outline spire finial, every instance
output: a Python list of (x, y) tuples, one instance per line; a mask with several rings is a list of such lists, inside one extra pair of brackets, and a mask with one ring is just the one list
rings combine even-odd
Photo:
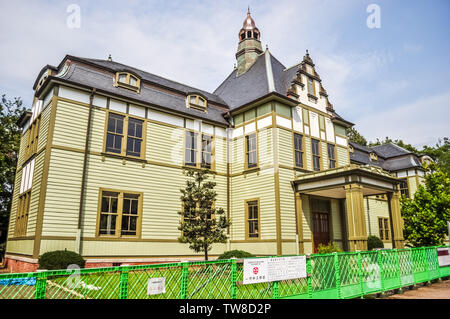
[(250, 14), (250, 6), (248, 4), (248, 14)]
[(112, 61), (111, 53), (110, 55), (109, 53), (108, 61)]

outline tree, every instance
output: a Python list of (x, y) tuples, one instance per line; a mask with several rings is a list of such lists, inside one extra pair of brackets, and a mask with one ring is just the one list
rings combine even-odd
[(410, 199), (405, 197), (401, 199), (402, 204), (401, 211), (404, 222), (404, 237), (407, 242), (414, 247), (424, 246), (443, 245), (447, 229), (447, 223), (450, 219), (450, 176), (437, 165), (433, 163), (428, 167), (428, 172), (425, 176), (425, 181), (424, 185), (420, 185), (413, 198)]
[(17, 162), (17, 157), (19, 149), (21, 133), (21, 129), (16, 124), (21, 114), (25, 111), (20, 98), (15, 98), (12, 101), (7, 99), (5, 95), (2, 95), (0, 101), (0, 244), (6, 240), (7, 231), (11, 205), (15, 174)]
[(216, 183), (208, 180), (208, 170), (195, 171), (191, 169), (184, 174), (189, 178), (186, 181), (186, 187), (180, 190), (182, 194), (181, 199), (184, 210), (177, 213), (182, 216), (178, 229), (182, 231), (182, 235), (178, 239), (180, 243), (189, 243), (189, 248), (197, 252), (204, 252), (205, 256), (205, 260), (208, 260), (208, 253), (213, 243), (226, 243), (227, 237), (224, 231), (231, 225), (230, 221), (224, 216), (225, 212), (222, 208), (216, 208), (215, 205), (217, 194), (214, 190)]
[(346, 134), (350, 141), (364, 146), (367, 146), (367, 141), (356, 129), (352, 127), (353, 128), (349, 128), (346, 130)]
[(424, 146), (422, 152), (422, 153), (427, 155), (434, 159), (443, 171), (450, 175), (450, 141), (448, 137), (444, 137), (443, 140), (438, 138), (438, 143), (436, 143), (435, 147)]

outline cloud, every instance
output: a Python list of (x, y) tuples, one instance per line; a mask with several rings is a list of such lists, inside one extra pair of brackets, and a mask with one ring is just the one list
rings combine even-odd
[(374, 141), (378, 138), (383, 139), (387, 136), (393, 139), (402, 139), (405, 143), (410, 143), (417, 147), (425, 145), (434, 145), (439, 137), (445, 137), (449, 136), (450, 101), (450, 92), (446, 92), (441, 94), (430, 96), (396, 107), (369, 113), (364, 116), (357, 119), (355, 128), (370, 141)]

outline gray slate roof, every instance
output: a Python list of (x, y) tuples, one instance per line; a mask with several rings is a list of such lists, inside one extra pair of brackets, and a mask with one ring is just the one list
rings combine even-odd
[[(371, 147), (364, 146), (353, 142), (348, 143), (353, 146), (354, 152), (349, 154), (351, 162), (359, 164), (378, 166), (388, 171), (395, 171), (418, 167), (423, 167), (417, 155), (410, 152), (392, 143), (389, 143), (377, 146)], [(377, 161), (370, 160), (370, 153), (376, 153), (378, 157)]]
[(206, 91), (202, 90), (183, 84), (158, 76), (148, 72), (113, 61), (97, 59), (85, 58), (76, 57), (77, 59), (86, 61), (92, 64), (100, 66), (100, 67), (109, 69), (115, 72), (127, 70), (135, 73), (144, 80), (163, 86), (169, 88), (188, 94), (193, 92), (197, 92), (203, 94), (208, 100), (224, 105), (226, 105), (224, 101), (216, 95), (210, 93)]
[(161, 108), (161, 110), (170, 110), (189, 115), (202, 118), (227, 125), (228, 124), (223, 116), (224, 110), (210, 106), (207, 112), (200, 111), (186, 107), (186, 98), (179, 96), (145, 86), (142, 86), (140, 93), (135, 92), (127, 89), (113, 86), (114, 78), (102, 72), (77, 64), (73, 63), (70, 67), (69, 71), (62, 77), (62, 79), (88, 86), (97, 88), (99, 90), (143, 102), (148, 103)]
[[(235, 69), (227, 78), (213, 93), (223, 99), (232, 110), (251, 102), (272, 92), (276, 92), (286, 96), (290, 84), (296, 74), (297, 70), (295, 66), (287, 70), (284, 65), (280, 62), (267, 50), (264, 53), (260, 54), (252, 66), (244, 73), (237, 77), (237, 69)], [(272, 77), (274, 85), (273, 91), (269, 87), (269, 78)], [(272, 72), (271, 73), (266, 62), (266, 55), (268, 55)]]

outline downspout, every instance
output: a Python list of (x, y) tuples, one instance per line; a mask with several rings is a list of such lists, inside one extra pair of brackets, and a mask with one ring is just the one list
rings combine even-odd
[[(232, 128), (231, 121), (231, 117), (230, 112), (227, 112), (226, 117), (227, 118), (229, 123), (228, 128), (226, 133), (227, 149), (227, 202), (227, 219), (230, 220), (230, 197), (231, 193), (230, 188), (231, 181), (230, 174), (230, 161), (231, 163), (230, 156), (230, 138), (229, 134), (230, 134)], [(228, 240), (227, 241), (227, 251), (231, 250), (230, 235), (230, 226), (228, 226), (227, 229)]]
[(76, 235), (75, 250), (77, 253), (81, 254), (81, 238), (82, 224), (83, 208), (83, 204), (85, 197), (86, 176), (87, 168), (87, 161), (89, 149), (89, 143), (91, 127), (92, 111), (93, 107), (93, 100), (96, 89), (92, 87), (92, 91), (90, 97), (88, 118), (84, 154), (83, 167), (81, 185), (80, 198), (79, 211), (77, 233)]

